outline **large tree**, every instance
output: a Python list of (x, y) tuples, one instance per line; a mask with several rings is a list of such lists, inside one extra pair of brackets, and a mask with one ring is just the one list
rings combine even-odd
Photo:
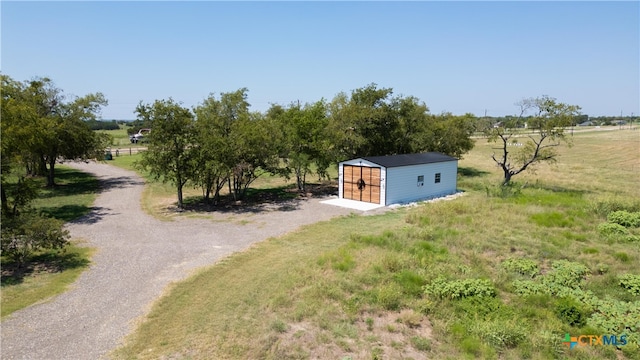
[(471, 138), (474, 128), (475, 117), (470, 114), (455, 116), (449, 113), (437, 115), (429, 114), (429, 110), (425, 103), (412, 96), (393, 96), (392, 89), (386, 88), (379, 89), (375, 83), (353, 91), (350, 96), (344, 93), (338, 94), (328, 106), (330, 119), (327, 129), (328, 137), (332, 140), (338, 160), (360, 156), (390, 155), (434, 151), (438, 151), (458, 158), (471, 149), (474, 144)]
[(312, 104), (306, 104), (302, 107), (298, 104), (291, 104), (287, 109), (275, 104), (269, 109), (266, 116), (276, 121), (279, 132), (277, 132), (279, 153), (286, 166), (284, 173), (288, 176), (292, 172), (295, 176), (298, 190), (306, 191), (306, 176), (314, 172), (321, 177), (326, 175), (327, 168), (334, 162), (329, 151), (331, 143), (325, 130), (328, 124), (327, 105), (323, 99)]
[(195, 108), (196, 120), (196, 142), (198, 150), (197, 159), (197, 167), (194, 180), (203, 190), (205, 201), (209, 201), (212, 192), (214, 204), (218, 202), (221, 189), (229, 183), (233, 168), (237, 165), (237, 150), (234, 144), (237, 135), (237, 123), (249, 118), (249, 104), (247, 100), (247, 88), (241, 88), (234, 92), (221, 93), (219, 100), (213, 93)]
[(57, 161), (99, 158), (104, 155), (104, 150), (111, 143), (108, 135), (91, 131), (86, 121), (96, 120), (102, 106), (106, 105), (107, 101), (101, 93), (89, 94), (82, 97), (65, 97), (61, 89), (57, 88), (49, 78), (38, 78), (20, 83), (3, 74), (2, 79), (2, 124), (3, 142), (8, 142), (2, 149), (12, 157), (3, 160), (16, 160), (24, 165), (28, 175), (47, 175), (47, 186), (55, 186), (55, 165)]
[[(509, 118), (502, 123), (488, 129), (485, 132), (490, 142), (496, 142), (500, 145), (498, 154), (493, 153), (492, 158), (497, 165), (502, 169), (504, 175), (503, 185), (509, 184), (512, 177), (542, 162), (555, 162), (558, 155), (557, 147), (564, 143), (571, 145), (570, 140), (565, 133), (565, 129), (574, 123), (574, 119), (579, 113), (581, 108), (576, 105), (571, 105), (559, 102), (554, 98), (545, 95), (537, 98), (527, 98), (516, 103), (520, 112), (518, 116)], [(511, 146), (517, 143), (523, 146)]]
[(185, 185), (193, 176), (195, 165), (195, 155), (197, 148), (193, 146), (195, 138), (194, 125), (194, 120), (192, 112), (170, 98), (169, 100), (157, 100), (152, 104), (139, 104), (136, 109), (138, 120), (152, 125), (149, 137), (148, 151), (143, 152), (142, 159), (137, 164), (140, 168), (148, 170), (153, 177), (163, 181), (172, 183), (176, 188), (179, 209), (183, 209), (183, 189)]

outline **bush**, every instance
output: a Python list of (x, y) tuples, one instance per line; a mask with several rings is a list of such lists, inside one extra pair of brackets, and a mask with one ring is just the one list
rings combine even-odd
[(576, 327), (580, 327), (584, 326), (589, 315), (585, 311), (580, 303), (570, 297), (565, 297), (560, 299), (556, 305), (555, 313), (558, 318), (567, 324)]
[(618, 277), (620, 286), (628, 290), (632, 295), (640, 296), (640, 275), (627, 274), (623, 274)]
[(504, 269), (510, 272), (516, 273), (527, 276), (533, 278), (539, 273), (539, 269), (537, 264), (535, 261), (528, 259), (508, 259), (503, 261), (501, 265)]
[(23, 265), (33, 253), (42, 249), (59, 249), (68, 245), (70, 236), (68, 231), (63, 228), (63, 222), (59, 220), (45, 217), (31, 212), (27, 212), (15, 217), (3, 219), (2, 223), (1, 242), (1, 249), (3, 256), (5, 254), (19, 265)]
[(489, 280), (481, 279), (468, 279), (447, 281), (442, 277), (438, 277), (429, 284), (425, 285), (424, 290), (425, 294), (431, 295), (440, 298), (459, 299), (472, 296), (483, 296), (492, 297), (496, 295), (495, 289)]
[(621, 225), (616, 223), (603, 223), (599, 225), (598, 224), (598, 229), (599, 233), (605, 236), (611, 236), (624, 235), (628, 234), (628, 229)]
[(640, 227), (640, 212), (630, 212), (623, 210), (619, 211), (615, 211), (610, 213), (607, 217), (608, 223), (618, 224), (624, 227), (630, 228), (629, 227), (633, 228)]
[(580, 263), (563, 260), (553, 262), (552, 269), (543, 279), (543, 284), (548, 285), (552, 285), (563, 286), (575, 289), (579, 288), (585, 276), (589, 273), (589, 269), (584, 265)]

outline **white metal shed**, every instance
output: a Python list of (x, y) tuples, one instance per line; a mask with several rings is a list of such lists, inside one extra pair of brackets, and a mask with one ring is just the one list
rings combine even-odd
[(413, 202), (452, 194), (456, 192), (457, 184), (457, 159), (447, 155), (435, 152), (424, 153), (367, 157), (357, 158), (339, 163), (339, 197), (341, 198), (385, 205)]

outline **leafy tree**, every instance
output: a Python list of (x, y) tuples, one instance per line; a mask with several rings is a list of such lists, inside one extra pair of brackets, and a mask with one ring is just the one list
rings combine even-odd
[(350, 97), (344, 93), (338, 94), (328, 106), (331, 120), (327, 127), (328, 137), (334, 142), (334, 150), (340, 160), (357, 156), (391, 155), (432, 151), (442, 152), (455, 157), (460, 157), (471, 149), (474, 144), (471, 138), (476, 125), (475, 117), (470, 114), (455, 116), (449, 113), (438, 115), (431, 115), (427, 106), (414, 96), (392, 96), (392, 89), (378, 89), (376, 84), (371, 84), (363, 88), (354, 90)]
[(446, 112), (439, 115), (429, 115), (426, 125), (416, 131), (416, 138), (421, 139), (413, 148), (413, 152), (422, 152), (431, 151), (440, 152), (454, 157), (461, 158), (463, 154), (471, 150), (475, 144), (471, 137), (475, 129), (476, 119), (473, 114), (467, 114), (459, 116)]
[(272, 105), (266, 116), (273, 119), (277, 122), (281, 140), (279, 152), (286, 165), (285, 172), (287, 176), (290, 172), (294, 173), (298, 190), (305, 191), (307, 175), (315, 171), (321, 177), (326, 175), (326, 171), (332, 162), (329, 150), (330, 143), (325, 130), (328, 124), (327, 105), (323, 99), (313, 104), (306, 104), (303, 108), (298, 104), (292, 104), (285, 110), (279, 105)]
[(16, 82), (7, 76), (2, 76), (3, 91), (2, 96), (2, 122), (3, 140), (8, 142), (7, 147), (3, 146), (3, 150), (12, 154), (11, 159), (23, 162), (28, 175), (47, 175), (47, 186), (55, 186), (55, 164), (59, 159), (72, 160), (95, 158), (100, 158), (110, 142), (110, 136), (91, 131), (86, 121), (96, 119), (101, 107), (108, 103), (101, 93), (89, 94), (83, 97), (75, 97), (67, 102), (61, 89), (57, 88), (49, 78), (39, 78), (23, 83)]
[(153, 125), (149, 138), (148, 150), (143, 152), (142, 159), (136, 164), (141, 168), (149, 171), (154, 178), (172, 183), (176, 188), (179, 208), (183, 209), (183, 187), (193, 176), (195, 155), (197, 148), (193, 146), (195, 137), (193, 113), (188, 109), (183, 107), (170, 98), (169, 100), (157, 100), (152, 104), (139, 104), (136, 109), (138, 119)]
[(236, 166), (237, 158), (234, 143), (235, 132), (237, 122), (249, 117), (249, 105), (247, 101), (247, 89), (243, 88), (234, 92), (221, 94), (220, 99), (216, 99), (215, 94), (211, 94), (203, 103), (195, 108), (196, 120), (196, 141), (198, 149), (197, 168), (195, 175), (195, 182), (203, 188), (205, 200), (209, 202), (210, 194), (213, 193), (214, 204), (218, 202), (220, 192), (226, 183), (230, 183), (231, 170)]
[[(503, 185), (507, 185), (514, 176), (539, 163), (546, 162), (555, 162), (558, 155), (556, 148), (563, 142), (572, 145), (565, 133), (565, 128), (572, 125), (581, 108), (576, 105), (570, 105), (559, 102), (554, 98), (545, 95), (540, 97), (523, 99), (516, 104), (520, 109), (520, 115), (504, 121), (501, 126), (493, 127), (485, 131), (489, 141), (500, 143), (500, 155), (493, 154), (492, 158), (504, 173)], [(515, 148), (512, 153), (510, 145), (515, 141), (524, 142), (523, 146)], [(525, 120), (528, 133), (524, 132), (521, 127)]]
[(269, 173), (276, 174), (281, 172), (280, 163), (280, 159), (278, 155), (278, 147), (272, 135), (278, 132), (274, 122), (257, 112), (250, 113), (248, 117), (243, 117), (232, 124), (231, 131), (234, 149), (233, 154), (231, 158), (234, 164), (231, 168), (231, 173), (229, 181), (230, 191), (235, 200), (242, 200), (246, 195), (249, 185), (264, 173)]

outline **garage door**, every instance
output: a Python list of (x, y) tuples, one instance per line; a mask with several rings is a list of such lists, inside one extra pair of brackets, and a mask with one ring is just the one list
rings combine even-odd
[(344, 165), (343, 168), (343, 198), (348, 199), (380, 204), (380, 182), (381, 168), (364, 167), (360, 166)]

